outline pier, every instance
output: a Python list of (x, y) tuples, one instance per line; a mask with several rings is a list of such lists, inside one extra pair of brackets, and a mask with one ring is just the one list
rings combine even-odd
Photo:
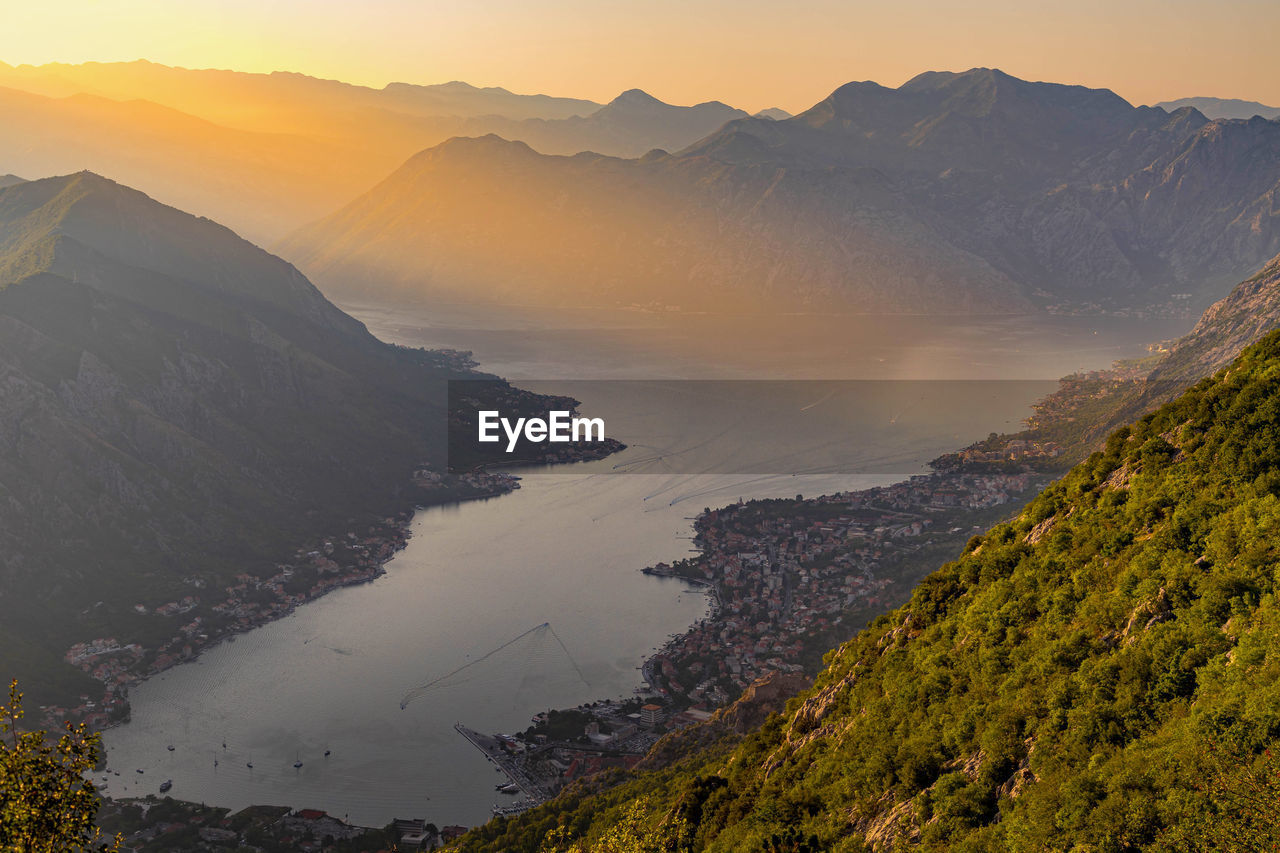
[(459, 722), (454, 725), (455, 730), (475, 746), (489, 760), (505, 773), (512, 783), (520, 789), (527, 799), (528, 803), (515, 803), (505, 806), (495, 807), (494, 814), (513, 814), (518, 813), (548, 800), (553, 793), (537, 783), (520, 765), (517, 759), (506, 752), (501, 743), (497, 738), (474, 731)]

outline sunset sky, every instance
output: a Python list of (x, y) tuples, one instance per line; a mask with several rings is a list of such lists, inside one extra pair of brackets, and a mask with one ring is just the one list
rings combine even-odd
[(1242, 98), (1280, 105), (1280, 65), (1273, 38), (1280, 29), (1280, 4), (1272, 0), (1082, 0), (1055, 4), (1008, 0), (862, 2), (749, 0), (365, 0), (1, 0), (0, 60), (11, 64), (146, 59), (172, 65), (257, 71), (290, 70), (377, 86), (393, 81), (429, 83), (456, 79), (515, 90), (607, 100), (626, 88), (640, 87), (669, 102), (688, 103), (717, 99), (751, 110), (775, 105), (798, 112), (849, 80), (872, 80), (895, 86), (922, 70), (996, 66), (1020, 77), (1110, 88), (1136, 104), (1197, 95)]

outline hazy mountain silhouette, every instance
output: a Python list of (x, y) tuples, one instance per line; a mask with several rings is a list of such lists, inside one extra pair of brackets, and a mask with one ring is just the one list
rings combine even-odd
[(895, 90), (872, 83), (850, 83), (791, 120), (740, 117), (677, 154), (657, 152), (635, 161), (592, 156), (550, 157), (499, 139), (455, 140), (421, 153), (352, 204), (289, 239), (281, 249), (334, 293), (380, 295), (442, 291), (484, 298), (574, 302), (664, 302), (686, 306), (831, 306), (870, 311), (1023, 311), (1033, 306), (1068, 311), (1198, 310), (1280, 250), (1280, 219), (1273, 214), (1280, 182), (1280, 122), (1210, 121), (1196, 111), (1133, 107), (1110, 91), (1023, 81), (989, 68), (962, 73), (924, 73)]
[(518, 121), (494, 117), (471, 119), (462, 126), (462, 135), (480, 136), (492, 133), (510, 140), (522, 141), (543, 154), (573, 154), (586, 151), (623, 157), (638, 157), (653, 149), (675, 150), (686, 147), (714, 131), (730, 120), (748, 116), (745, 112), (716, 101), (685, 107), (669, 105), (636, 88), (623, 93), (605, 106), (588, 115), (561, 119), (529, 119)]
[(1280, 107), (1268, 106), (1255, 101), (1206, 97), (1193, 97), (1163, 102), (1155, 105), (1169, 111), (1173, 111), (1185, 107), (1192, 107), (1211, 119), (1248, 119), (1256, 115), (1269, 119), (1280, 118)]
[(145, 100), (119, 101), (85, 93), (55, 98), (0, 87), (0, 109), (5, 117), (5, 132), (0, 135), (0, 164), (23, 174), (41, 176), (89, 169), (133, 184), (164, 201), (233, 224), (250, 238), (266, 243), (345, 201), (382, 176), (389, 160), (368, 154), (359, 148), (307, 136), (231, 129)]
[(593, 112), (601, 105), (586, 100), (535, 95), (519, 95), (500, 88), (479, 88), (460, 82), (432, 85), (393, 83), (378, 89), (290, 72), (256, 73), (209, 69), (183, 69), (142, 60), (131, 62), (8, 66), (0, 62), (0, 84), (52, 96), (86, 93), (119, 99), (142, 98), (228, 126), (275, 132), (312, 133), (326, 129), (330, 134), (351, 132), (357, 121), (384, 123), (397, 117), (462, 118), (495, 114), (515, 118), (561, 118)]
[(553, 119), (593, 112), (601, 106), (590, 101), (513, 94), (503, 89), (481, 89), (459, 82), (426, 87), (398, 84), (376, 89), (289, 73), (259, 74), (213, 70), (190, 70), (143, 62), (1, 67), (0, 103), (6, 122), (0, 137), (0, 168), (36, 177), (88, 169), (115, 177), (176, 205), (230, 224), (255, 241), (267, 244), (328, 213), (391, 172), (415, 152), (455, 136), (472, 116), (544, 117)]

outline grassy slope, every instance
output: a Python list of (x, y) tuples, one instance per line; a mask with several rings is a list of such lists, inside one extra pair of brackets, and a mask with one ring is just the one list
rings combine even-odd
[(463, 839), (462, 850), (537, 850), (548, 830), (562, 824), (565, 840), (585, 839), (600, 850), (611, 833), (615, 849), (887, 849), (907, 841), (938, 850), (1058, 850), (1203, 849), (1214, 834), (1268, 832), (1275, 821), (1253, 822), (1238, 796), (1250, 786), (1251, 768), (1274, 776), (1264, 751), (1280, 739), (1280, 609), (1275, 600), (1280, 515), (1280, 332), (1249, 348), (1233, 365), (1142, 420), (1111, 435), (1106, 446), (1032, 501), (1015, 521), (997, 526), (921, 583), (909, 602), (836, 650), (814, 686), (745, 740), (696, 750), (672, 768), (638, 775), (602, 796), (569, 795), (515, 820), (497, 821)]

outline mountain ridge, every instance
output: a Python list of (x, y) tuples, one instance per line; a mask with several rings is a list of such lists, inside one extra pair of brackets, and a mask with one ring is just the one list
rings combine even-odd
[[(499, 185), (485, 174), (476, 149), (452, 164), (445, 155), (463, 151), (455, 145), (432, 157), (417, 155), (376, 187), (330, 216), (292, 235), (279, 247), (328, 290), (352, 298), (410, 297), (417, 290), (501, 301), (526, 298), (557, 304), (660, 304), (703, 310), (731, 303), (739, 310), (826, 309), (892, 313), (937, 312), (1196, 313), (1280, 250), (1280, 163), (1268, 153), (1280, 146), (1280, 122), (1210, 121), (1193, 109), (1134, 108), (1110, 91), (1022, 81), (988, 68), (922, 76), (895, 90), (872, 83), (849, 83), (792, 119), (737, 118), (677, 153), (652, 152), (638, 161), (588, 157), (527, 159)], [(450, 212), (426, 199), (450, 198)], [(493, 146), (494, 164), (511, 160)]]
[(1258, 102), (1238, 99), (1207, 97), (1192, 97), (1162, 102), (1155, 105), (1171, 112), (1185, 106), (1192, 106), (1210, 118), (1248, 119), (1256, 115), (1269, 119), (1280, 118), (1280, 107), (1269, 106)]
[(472, 118), (462, 126), (461, 134), (472, 136), (496, 134), (506, 139), (524, 142), (545, 155), (570, 155), (585, 152), (628, 158), (638, 157), (653, 149), (673, 150), (683, 148), (733, 119), (746, 117), (747, 113), (715, 100), (686, 107), (667, 104), (639, 89), (629, 89), (588, 115), (554, 119), (531, 118), (522, 120), (492, 117)]

